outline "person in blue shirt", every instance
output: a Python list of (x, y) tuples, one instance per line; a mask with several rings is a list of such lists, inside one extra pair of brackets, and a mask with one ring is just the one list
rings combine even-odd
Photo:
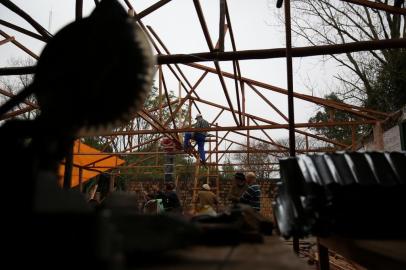
[(240, 202), (249, 205), (254, 209), (259, 212), (260, 210), (260, 200), (261, 192), (260, 187), (256, 182), (256, 177), (255, 173), (251, 172), (248, 172), (246, 176), (246, 181), (248, 185), (247, 189), (245, 191), (240, 198)]
[[(192, 149), (190, 142), (191, 138), (195, 140), (197, 145), (198, 145), (198, 150), (201, 161), (202, 164), (205, 165), (205, 151), (204, 147), (206, 135), (207, 135), (207, 132), (201, 132), (186, 132), (184, 138), (184, 148), (187, 153), (190, 153)], [(193, 127), (198, 128), (209, 128), (210, 124), (204, 119), (203, 118), (201, 114), (197, 114), (195, 118), (196, 119), (196, 123), (192, 125)]]

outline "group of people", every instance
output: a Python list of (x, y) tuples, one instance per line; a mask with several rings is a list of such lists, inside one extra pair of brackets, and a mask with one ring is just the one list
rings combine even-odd
[(237, 172), (234, 177), (234, 183), (227, 198), (233, 203), (243, 203), (251, 206), (254, 210), (260, 211), (260, 203), (261, 191), (259, 186), (256, 181), (256, 175), (252, 172), (248, 172), (246, 176), (243, 173)]
[[(254, 209), (258, 211), (260, 210), (260, 196), (261, 194), (260, 187), (256, 182), (256, 173), (250, 172), (245, 175), (243, 173), (237, 172), (234, 177), (235, 181), (228, 196), (228, 200), (232, 203), (243, 203), (249, 205)], [(179, 199), (174, 190), (174, 185), (171, 183), (167, 183), (165, 192), (160, 191), (157, 186), (153, 186), (153, 192), (145, 194), (148, 199), (156, 204), (157, 212), (162, 211), (173, 211), (177, 212), (182, 211)], [(210, 184), (204, 184), (199, 192), (195, 202), (197, 205), (197, 213), (202, 214), (215, 215), (218, 210), (219, 201), (216, 195), (211, 190)], [(196, 132), (186, 132), (184, 136), (184, 148), (185, 152), (191, 154), (192, 150), (191, 139), (195, 140), (198, 150), (200, 161), (202, 165), (206, 165), (206, 161), (204, 145), (207, 134), (207, 132), (199, 130), (194, 131)], [(196, 123), (191, 126), (198, 129), (210, 128), (210, 124), (203, 118), (201, 114), (197, 114), (195, 118)]]
[[(231, 188), (227, 198), (232, 204), (241, 203), (246, 204), (250, 206), (254, 209), (259, 212), (261, 204), (260, 202), (261, 192), (260, 187), (256, 181), (256, 176), (254, 172), (250, 172), (245, 175), (241, 172), (237, 172), (234, 176), (234, 182)], [(196, 199), (197, 207), (197, 213), (202, 214), (215, 215), (218, 210), (219, 201), (216, 195), (212, 192), (210, 187), (208, 184), (204, 184), (201, 191), (198, 192), (197, 201)]]
[[(256, 183), (256, 175), (252, 172), (247, 173), (246, 175), (238, 171), (234, 176), (234, 182), (229, 192), (227, 199), (233, 204), (242, 203), (250, 206), (257, 211), (260, 211), (261, 204), (260, 200), (261, 194), (260, 186)], [(175, 185), (171, 182), (165, 183), (165, 190), (161, 191), (157, 185), (153, 185), (150, 193), (144, 191), (145, 201), (144, 212), (151, 213), (171, 212), (182, 213), (183, 210), (179, 199), (175, 190)], [(202, 189), (198, 192), (194, 202), (196, 205), (196, 214), (203, 215), (217, 215), (219, 204), (219, 200), (216, 194), (211, 189), (210, 185), (206, 183), (207, 184), (202, 185)]]
[(182, 213), (182, 207), (179, 199), (175, 190), (175, 186), (173, 182), (169, 182), (165, 184), (165, 190), (161, 191), (158, 185), (153, 185), (150, 193), (144, 191), (145, 201), (144, 207), (144, 211), (148, 213), (156, 213), (167, 212)]

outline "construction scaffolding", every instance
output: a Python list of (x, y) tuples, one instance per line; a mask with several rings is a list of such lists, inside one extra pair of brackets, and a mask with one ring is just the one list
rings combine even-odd
[[(292, 58), (336, 54), (360, 51), (394, 48), (405, 48), (406, 39), (394, 39), (365, 41), (342, 44), (292, 48), (291, 33), (290, 1), (285, 1), (286, 48), (276, 48), (256, 50), (237, 50), (234, 31), (227, 0), (219, 0), (220, 10), (218, 39), (215, 46), (209, 32), (200, 0), (193, 0), (194, 6), (209, 52), (178, 54), (172, 54), (152, 26), (144, 26), (143, 18), (165, 6), (171, 0), (162, 0), (138, 13), (129, 1), (124, 1), (129, 11), (145, 32), (155, 51), (157, 60), (159, 103), (154, 107), (146, 107), (138, 112), (138, 117), (126, 125), (107, 132), (98, 132), (96, 135), (108, 144), (115, 146), (116, 151), (99, 155), (117, 156), (134, 155), (158, 156), (165, 153), (158, 150), (151, 152), (140, 152), (139, 148), (155, 143), (166, 135), (182, 146), (181, 132), (202, 131), (215, 133), (214, 139), (207, 139), (208, 155), (207, 159), (218, 174), (220, 166), (224, 166), (225, 154), (247, 153), (248, 161), (250, 153), (265, 153), (276, 156), (285, 155), (293, 156), (297, 153), (329, 152), (339, 150), (355, 150), (358, 146), (358, 139), (355, 132), (358, 125), (372, 126), (378, 142), (382, 140), (382, 123), (391, 119), (392, 115), (370, 109), (295, 92), (293, 84)], [(287, 58), (287, 90), (282, 88), (245, 77), (241, 74), (240, 61), (250, 59), (272, 59), (275, 58)], [(308, 102), (316, 105), (330, 108), (335, 111), (343, 111), (353, 116), (353, 121), (342, 122), (334, 120), (334, 114), (328, 122), (308, 123), (294, 123), (294, 99)], [(53, 36), (25, 11), (9, 0), (3, 0), (1, 4), (24, 19), (35, 29), (37, 34), (7, 21), (0, 20), (2, 26), (46, 43)], [(210, 74), (217, 76), (227, 104), (223, 105), (216, 101), (203, 99), (196, 93), (200, 85)], [(311, 127), (335, 127), (348, 125), (352, 130), (352, 140), (351, 144), (330, 139), (310, 131)], [(203, 110), (198, 106), (207, 106), (218, 113), (210, 122), (212, 127), (203, 129), (191, 128), (191, 121), (194, 111), (201, 114)], [(284, 122), (275, 121), (272, 117), (250, 113), (251, 109), (246, 102), (246, 96), (257, 96)], [(365, 0), (347, 1), (352, 4), (399, 14), (406, 15), (406, 9), (393, 7), (385, 4)], [(12, 43), (34, 59), (39, 58), (35, 53), (1, 29), (0, 33), (4, 38), (0, 44)], [(36, 66), (0, 68), (0, 76), (34, 73)], [(39, 108), (34, 102), (25, 101), (25, 107), (13, 111), (3, 116), (1, 120), (13, 118)], [(272, 130), (287, 130), (289, 134), (289, 146), (282, 145), (267, 132)], [(274, 104), (265, 94), (274, 93), (286, 96), (288, 101), (287, 115), (279, 104)], [(203, 72), (196, 82), (190, 82), (181, 66), (185, 66)], [(171, 75), (176, 78), (178, 91), (177, 95), (171, 97), (167, 77)], [(76, 0), (76, 21), (83, 17), (83, 1)], [(270, 149), (256, 149), (250, 146), (250, 141), (257, 141), (271, 145)], [(126, 170), (144, 166), (137, 164), (124, 164), (116, 168), (124, 175)], [(225, 72), (220, 65), (221, 61), (232, 61), (233, 73)], [(295, 142), (296, 135), (306, 139), (306, 147), (298, 149)], [(226, 80), (234, 80), (235, 100), (232, 100)], [(324, 143), (325, 147), (309, 147), (308, 138)], [(223, 115), (232, 116), (234, 125), (222, 125)], [(225, 51), (225, 41), (227, 35), (231, 44), (231, 51)], [(202, 61), (213, 61), (214, 68), (196, 63)], [(0, 94), (10, 98), (14, 95), (6, 90), (0, 89)], [(81, 169), (107, 169), (90, 164)], [(147, 129), (135, 124), (141, 119), (147, 123)], [(140, 137), (150, 134), (152, 139), (141, 142)], [(265, 137), (253, 136), (251, 132), (260, 131)], [(269, 171), (278, 171), (274, 164), (269, 164)], [(243, 137), (240, 141), (232, 139), (230, 135)], [(78, 153), (74, 155), (98, 155), (97, 153)], [(166, 108), (170, 111), (165, 117), (163, 112)], [(158, 164), (149, 167), (160, 168)], [(182, 110), (187, 112), (182, 118)], [(223, 142), (229, 143), (228, 148)]]
[[(208, 178), (214, 170), (218, 174), (220, 167), (225, 165), (225, 154), (246, 153), (249, 161), (249, 153), (266, 153), (270, 155), (283, 154), (293, 156), (299, 153), (329, 152), (339, 150), (357, 150), (359, 142), (355, 130), (360, 125), (373, 127), (377, 151), (382, 147), (382, 125), (394, 115), (354, 105), (325, 99), (295, 92), (293, 82), (292, 58), (339, 54), (353, 52), (400, 48), (406, 48), (406, 38), (353, 42), (344, 44), (303, 47), (292, 47), (290, 0), (284, 0), (285, 27), (286, 47), (250, 50), (237, 50), (235, 35), (227, 0), (219, 0), (219, 24), (217, 42), (213, 42), (200, 1), (193, 0), (195, 11), (208, 48), (206, 52), (171, 54), (165, 43), (153, 27), (144, 25), (143, 19), (168, 4), (172, 0), (161, 0), (140, 12), (136, 11), (129, 1), (125, 0), (126, 6), (147, 36), (155, 51), (157, 61), (159, 104), (151, 107), (145, 107), (138, 112), (138, 116), (128, 124), (108, 132), (98, 132), (91, 136), (98, 136), (117, 151), (106, 153), (78, 153), (74, 155), (102, 155), (102, 158), (129, 155), (144, 155), (152, 158), (165, 153), (157, 149), (152, 152), (139, 152), (140, 148), (156, 142), (166, 136), (183, 145), (180, 133), (190, 131), (203, 131), (215, 133), (207, 142), (208, 154), (207, 159), (210, 169), (207, 173)], [(243, 76), (240, 66), (240, 60), (286, 58), (287, 89), (262, 82)], [(314, 123), (295, 123), (294, 100), (298, 100), (347, 113), (354, 119), (346, 122), (337, 121), (332, 114), (330, 121)], [(50, 33), (25, 11), (9, 0), (1, 0), (1, 4), (28, 22), (37, 32), (33, 32), (7, 21), (0, 20), (0, 25), (7, 29), (11, 29), (45, 43), (53, 37)], [(215, 100), (203, 99), (197, 92), (201, 83), (214, 73), (218, 79), (227, 104), (222, 104)], [(333, 140), (311, 131), (310, 127), (334, 127), (348, 125), (352, 130), (352, 139), (350, 143)], [(365, 0), (341, 0), (350, 4), (401, 15), (406, 15), (406, 9), (396, 7), (383, 3)], [(282, 122), (266, 115), (252, 113), (252, 109), (245, 99), (250, 95), (263, 100)], [(203, 106), (216, 112), (216, 116), (209, 120), (211, 128), (197, 129), (191, 127), (192, 114), (204, 113)], [(136, 163), (117, 166), (100, 166), (94, 163), (85, 165), (80, 169), (93, 170), (115, 168), (125, 175), (127, 169), (142, 168), (163, 168), (159, 165), (143, 166)], [(38, 55), (18, 41), (17, 38), (0, 29), (0, 35), (4, 37), (0, 42), (0, 46), (10, 42), (34, 59), (39, 59)], [(0, 76), (5, 76), (35, 73), (35, 66), (0, 68)], [(24, 101), (25, 106), (4, 115), (0, 120), (6, 120), (39, 109), (34, 102)], [(282, 145), (268, 132), (272, 130), (288, 130), (289, 142), (288, 146)], [(276, 104), (266, 96), (270, 93), (286, 96), (287, 102), (287, 114), (280, 104)], [(194, 82), (185, 75), (185, 67), (201, 72), (200, 77)], [(76, 0), (76, 20), (81, 20), (83, 12), (83, 0)], [(257, 149), (250, 146), (251, 140), (269, 144), (271, 149)], [(296, 136), (305, 137), (306, 147), (297, 149), (295, 141)], [(226, 72), (220, 64), (223, 61), (232, 61), (233, 72)], [(311, 148), (308, 143), (309, 138), (321, 142), (327, 146)], [(196, 195), (199, 164), (196, 169), (193, 197)], [(9, 98), (13, 98), (13, 94), (0, 88), (0, 94)], [(234, 84), (235, 96), (231, 95), (228, 79)], [(176, 85), (169, 86), (168, 76), (176, 78)], [(277, 170), (276, 164), (267, 162), (270, 171)], [(232, 47), (226, 52), (225, 43), (227, 37)], [(150, 139), (141, 142), (140, 136), (150, 134)], [(179, 89), (177, 95), (171, 96), (169, 89)], [(147, 123), (143, 128), (136, 124), (141, 119)], [(198, 62), (212, 62), (213, 67), (196, 63)], [(293, 243), (295, 251), (299, 251), (297, 239)], [(239, 141), (232, 139), (230, 135), (243, 137)], [(232, 125), (228, 124), (225, 115), (232, 118)], [(258, 130), (264, 137), (251, 134)], [(226, 165), (237, 165), (241, 163), (232, 162)], [(162, 113), (167, 107), (169, 114)], [(188, 112), (182, 117), (181, 111)], [(217, 193), (219, 187), (217, 174)], [(183, 152), (174, 152), (174, 154), (183, 154)], [(230, 143), (227, 147), (223, 142)], [(232, 146), (244, 147), (238, 149)]]

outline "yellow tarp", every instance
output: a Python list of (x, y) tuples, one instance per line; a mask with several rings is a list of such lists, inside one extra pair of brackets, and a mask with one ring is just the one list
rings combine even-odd
[[(91, 178), (95, 177), (102, 172), (109, 170), (113, 167), (116, 167), (123, 164), (125, 161), (114, 156), (106, 154), (102, 154), (102, 152), (89, 146), (85, 144), (79, 140), (76, 140), (74, 146), (73, 155), (73, 163), (71, 187), (79, 186), (79, 175), (80, 167), (88, 167), (89, 169), (82, 168), (82, 182), (84, 182)], [(65, 167), (62, 163), (59, 168), (59, 176), (62, 181), (65, 169)], [(110, 167), (108, 168), (99, 168), (101, 167)]]

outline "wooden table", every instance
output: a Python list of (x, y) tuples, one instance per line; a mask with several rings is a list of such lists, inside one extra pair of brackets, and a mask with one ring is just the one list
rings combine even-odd
[(306, 270), (315, 269), (315, 267), (309, 266), (304, 259), (298, 258), (294, 253), (291, 246), (288, 245), (282, 240), (276, 236), (265, 237), (265, 244), (243, 244), (233, 247), (229, 246), (219, 247), (210, 247), (198, 246), (183, 250), (172, 252), (168, 254), (167, 258), (154, 265), (149, 265), (136, 269), (146, 269), (150, 270), (157, 269), (198, 270), (203, 269), (208, 270), (212, 269), (239, 270), (259, 270), (263, 269), (270, 270)]

